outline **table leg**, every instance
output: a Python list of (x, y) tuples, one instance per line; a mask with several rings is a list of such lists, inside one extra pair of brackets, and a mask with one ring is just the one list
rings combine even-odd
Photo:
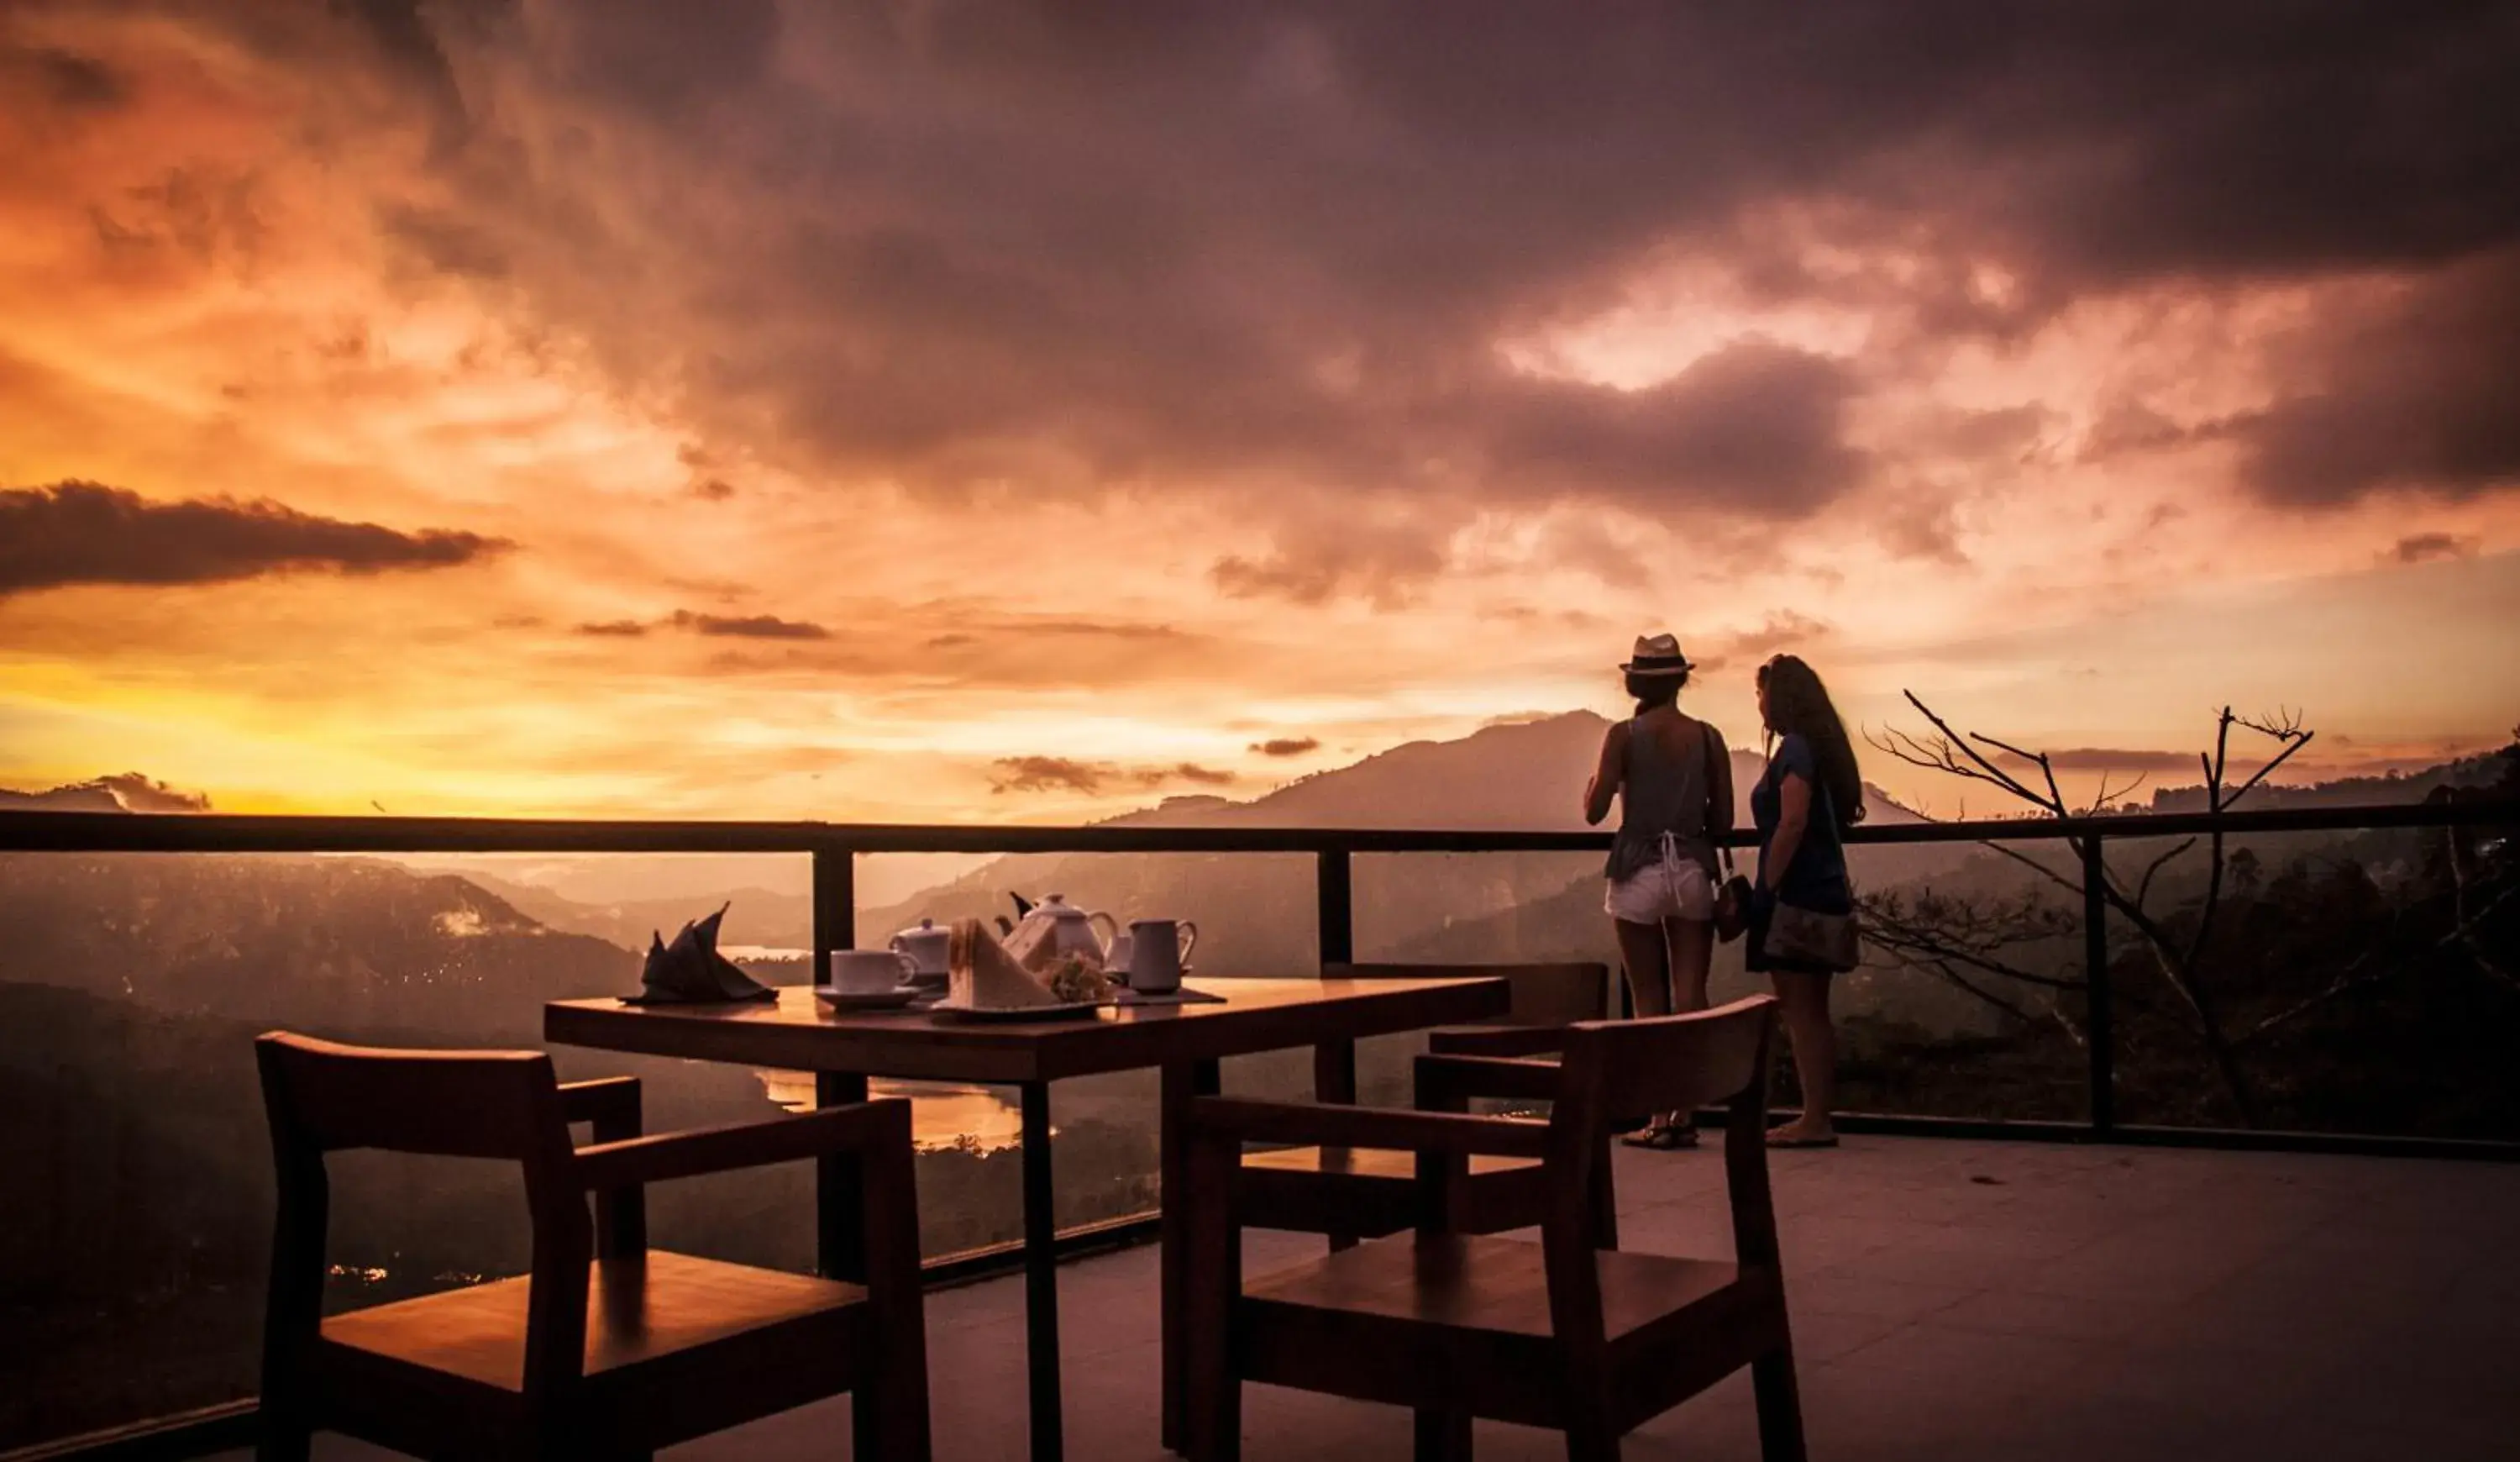
[(1187, 1297), (1187, 1110), (1192, 1098), (1221, 1092), (1220, 1063), (1207, 1060), (1162, 1067), (1159, 1107), (1160, 1232), (1160, 1338), (1161, 1441), (1165, 1449), (1181, 1453), (1186, 1447), (1188, 1397), (1187, 1336), (1182, 1315)]
[[(864, 1256), (862, 1170), (855, 1155), (821, 1156), (816, 1162), (816, 1248), (818, 1271), (825, 1277), (862, 1283), (866, 1277)], [(861, 1074), (819, 1072), (815, 1074), (816, 1104), (823, 1108), (861, 1104), (869, 1099), (868, 1077)]]
[(1020, 1084), (1024, 1256), (1025, 1263), (1032, 1462), (1058, 1462), (1063, 1450), (1063, 1434), (1058, 1303), (1057, 1243), (1048, 1083), (1037, 1081)]

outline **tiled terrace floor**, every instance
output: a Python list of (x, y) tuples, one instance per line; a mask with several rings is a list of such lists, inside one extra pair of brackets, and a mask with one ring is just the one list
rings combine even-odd
[[(1856, 1137), (1838, 1152), (1778, 1154), (1776, 1186), (1814, 1462), (1989, 1459), (2507, 1459), (2520, 1455), (2520, 1166)], [(1155, 1252), (1142, 1249), (1075, 1263), (1061, 1272), (1069, 1456), (1099, 1462), (1164, 1457), (1157, 1443)], [(1025, 1431), (1020, 1281), (1003, 1279), (931, 1296), (928, 1317), (939, 1457), (1020, 1458)], [(1728, 1253), (1718, 1153), (1620, 1155), (1625, 1246), (1687, 1255)], [(1410, 1423), (1396, 1409), (1252, 1387), (1245, 1399), (1251, 1458), (1406, 1457)], [(1628, 1458), (1749, 1459), (1757, 1454), (1746, 1377), (1737, 1377), (1632, 1436)], [(844, 1456), (848, 1432), (840, 1401), (678, 1449), (673, 1458), (771, 1459)], [(1476, 1448), (1481, 1459), (1563, 1456), (1552, 1435), (1481, 1422)], [(1317, 1252), (1318, 1240), (1255, 1235), (1250, 1272)], [(337, 1441), (321, 1457), (368, 1456)]]

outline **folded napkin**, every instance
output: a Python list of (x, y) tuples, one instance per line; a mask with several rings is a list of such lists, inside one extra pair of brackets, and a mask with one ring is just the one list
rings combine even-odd
[(949, 985), (944, 1004), (966, 1008), (1017, 1008), (1060, 1003), (1046, 982), (1020, 964), (977, 919), (964, 918), (952, 925), (948, 949)]
[(670, 945), (652, 930), (652, 947), (646, 958), (641, 994), (623, 998), (630, 1004), (693, 1003), (775, 999), (777, 991), (757, 982), (718, 952), (716, 945), (722, 921), (730, 904), (703, 919), (686, 924)]

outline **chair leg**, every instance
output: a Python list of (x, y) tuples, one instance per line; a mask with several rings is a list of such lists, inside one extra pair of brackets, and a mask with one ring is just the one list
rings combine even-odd
[(932, 1444), (923, 1390), (905, 1387), (898, 1376), (880, 1373), (851, 1393), (853, 1445), (852, 1456), (858, 1462), (930, 1462)]
[(1619, 1462), (1621, 1443), (1619, 1436), (1610, 1426), (1605, 1416), (1597, 1412), (1578, 1410), (1568, 1421), (1565, 1433), (1565, 1446), (1569, 1462)]
[(1465, 1412), (1420, 1408), (1415, 1412), (1415, 1462), (1472, 1462), (1471, 1416)]
[(882, 1414), (880, 1383), (859, 1385), (850, 1394), (853, 1462), (876, 1462), (890, 1456), (886, 1449), (886, 1431)]
[(1241, 1379), (1200, 1368), (1190, 1378), (1190, 1462), (1239, 1462)]
[(260, 1435), (255, 1450), (256, 1462), (309, 1462), (312, 1430), (300, 1421), (276, 1413), (265, 1407), (260, 1417)]
[(1805, 1462), (1805, 1443), (1790, 1342), (1752, 1362), (1754, 1391), (1764, 1462)]
[(1612, 1150), (1605, 1141), (1597, 1157), (1593, 1176), (1591, 1198), (1594, 1247), (1614, 1252), (1618, 1247), (1617, 1204)]

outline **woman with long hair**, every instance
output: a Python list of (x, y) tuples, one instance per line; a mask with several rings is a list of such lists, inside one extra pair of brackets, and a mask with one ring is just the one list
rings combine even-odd
[[(1588, 825), (1602, 822), (1616, 795), (1623, 817), (1605, 867), (1605, 910), (1612, 918), (1635, 1009), (1642, 1017), (1705, 1009), (1716, 907), (1715, 846), (1732, 827), (1733, 793), (1729, 755), (1717, 729), (1681, 711), (1676, 703), (1692, 670), (1673, 635), (1639, 637), (1632, 660), (1620, 666), (1636, 708), (1633, 717), (1608, 727), (1596, 773), (1586, 787), (1584, 811)], [(1695, 1146), (1696, 1135), (1690, 1114), (1671, 1113), (1623, 1140), (1660, 1150)]]
[(1768, 1133), (1772, 1146), (1831, 1148), (1838, 1141), (1832, 1122), (1836, 1051), (1828, 1002), (1833, 969), (1814, 961), (1773, 952), (1766, 946), (1778, 904), (1822, 915), (1851, 916), (1855, 907), (1840, 835), (1865, 815), (1860, 770), (1843, 723), (1817, 672), (1796, 656), (1778, 655), (1760, 666), (1756, 679), (1759, 711), (1773, 744), (1768, 763), (1749, 800), (1760, 842), (1758, 876), (1748, 912), (1747, 969), (1772, 976), (1804, 1102), (1799, 1117)]

